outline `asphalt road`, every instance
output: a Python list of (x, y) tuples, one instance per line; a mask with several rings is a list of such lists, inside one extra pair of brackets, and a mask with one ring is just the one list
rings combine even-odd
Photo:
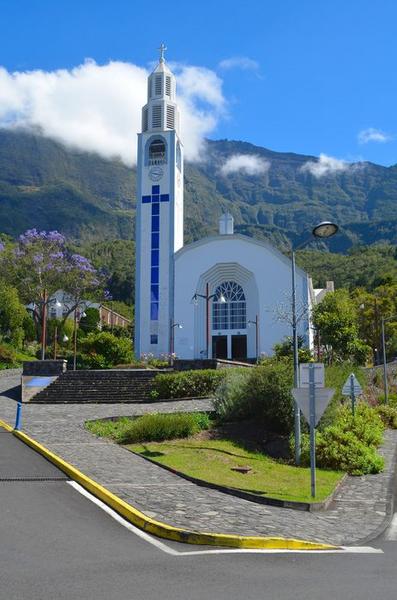
[(188, 555), (190, 551), (206, 551), (206, 549), (167, 542), (167, 547), (182, 554), (170, 555), (127, 529), (74, 489), (66, 480), (64, 474), (9, 433), (0, 431), (0, 600), (103, 600), (259, 600), (296, 600), (300, 598), (316, 600), (372, 600), (377, 597), (387, 600), (397, 600), (397, 542), (385, 538), (397, 538), (397, 523), (371, 545), (383, 549), (383, 554), (263, 554), (241, 553)]

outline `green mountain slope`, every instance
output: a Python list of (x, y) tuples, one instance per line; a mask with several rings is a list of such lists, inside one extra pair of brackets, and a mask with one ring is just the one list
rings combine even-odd
[[(291, 241), (298, 242), (304, 238), (312, 225), (320, 220), (335, 219), (341, 226), (341, 234), (332, 240), (331, 249), (343, 252), (353, 245), (387, 241), (395, 243), (397, 239), (397, 166), (388, 168), (370, 163), (360, 163), (345, 171), (317, 178), (301, 168), (308, 161), (316, 161), (314, 157), (288, 153), (278, 153), (243, 142), (221, 140), (208, 142), (205, 162), (185, 165), (185, 239), (190, 241), (216, 231), (218, 218), (222, 211), (228, 210), (234, 214), (237, 231), (260, 238), (270, 239), (283, 250)], [(134, 238), (135, 191), (135, 172), (116, 160), (106, 160), (96, 155), (77, 151), (40, 135), (19, 131), (0, 130), (0, 232), (16, 236), (29, 227), (60, 230), (78, 243), (105, 240)], [(227, 159), (234, 154), (253, 154), (270, 162), (270, 170), (260, 175), (252, 176), (239, 172), (223, 176), (220, 169)]]

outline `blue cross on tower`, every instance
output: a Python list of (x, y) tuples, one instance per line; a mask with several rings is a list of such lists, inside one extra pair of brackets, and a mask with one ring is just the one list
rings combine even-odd
[[(160, 202), (169, 202), (169, 194), (160, 194), (160, 185), (152, 185), (152, 194), (142, 196), (142, 204), (147, 203), (151, 203), (151, 274), (150, 283), (151, 287), (150, 304), (150, 321), (158, 321), (159, 315), (159, 274), (160, 230)], [(152, 340), (152, 343), (157, 343), (157, 341)], [(152, 337), (157, 339), (157, 336)]]

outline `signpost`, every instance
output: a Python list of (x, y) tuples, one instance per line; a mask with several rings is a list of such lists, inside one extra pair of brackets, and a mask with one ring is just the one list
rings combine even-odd
[(292, 394), (310, 427), (310, 456), (311, 478), (311, 496), (315, 499), (316, 491), (316, 473), (315, 436), (315, 429), (317, 424), (334, 394), (334, 390), (329, 388), (324, 388), (324, 365), (319, 363), (308, 363), (300, 365), (300, 376), (301, 388), (293, 388)]
[(353, 417), (355, 413), (355, 409), (356, 397), (362, 394), (362, 388), (359, 382), (354, 373), (351, 373), (348, 377), (342, 389), (342, 395), (346, 396), (350, 396), (351, 400), (352, 407), (352, 411)]

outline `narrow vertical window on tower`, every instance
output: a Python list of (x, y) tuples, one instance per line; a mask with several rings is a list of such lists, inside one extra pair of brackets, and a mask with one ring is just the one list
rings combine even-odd
[(167, 128), (170, 129), (174, 129), (175, 127), (175, 110), (174, 106), (170, 105), (167, 105), (167, 117), (166, 119), (167, 123)]
[(157, 96), (161, 96), (162, 94), (162, 76), (160, 75), (156, 75), (155, 80), (155, 95)]
[(144, 108), (143, 112), (143, 116), (142, 129), (144, 132), (148, 130), (148, 109), (146, 108)]
[(161, 128), (162, 126), (162, 109), (161, 105), (154, 105), (152, 108), (152, 127), (155, 128)]

